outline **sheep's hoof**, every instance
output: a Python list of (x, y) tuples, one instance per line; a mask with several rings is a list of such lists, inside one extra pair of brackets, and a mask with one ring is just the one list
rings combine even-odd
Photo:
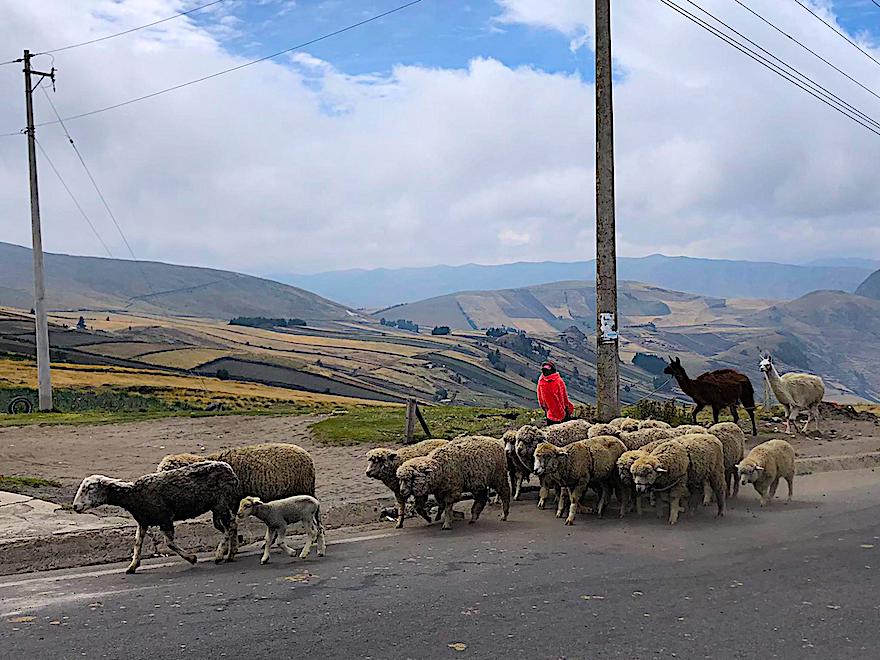
[(125, 574), (134, 574), (136, 571), (137, 567), (135, 566), (130, 566), (125, 570)]
[(403, 520), (398, 520), (398, 521), (395, 526), (396, 530), (397, 529), (403, 528)]
[(325, 555), (325, 553), (323, 552), (319, 552), (317, 553), (318, 557), (324, 557)]
[(566, 519), (564, 525), (567, 526), (573, 526), (574, 524), (574, 520), (572, 519)]
[(446, 530), (447, 531), (452, 529), (452, 526), (444, 523), (441, 527), (442, 530)]
[(545, 506), (544, 500), (539, 500), (537, 504), (537, 507), (542, 510), (546, 507)]

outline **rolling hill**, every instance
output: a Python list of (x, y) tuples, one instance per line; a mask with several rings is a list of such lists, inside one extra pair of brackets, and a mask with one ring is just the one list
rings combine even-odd
[[(523, 262), (490, 266), (474, 264), (415, 268), (334, 271), (309, 275), (275, 274), (270, 277), (304, 288), (353, 307), (374, 309), (436, 297), (460, 291), (517, 288), (560, 281), (594, 279), (595, 260), (578, 262)], [(672, 257), (657, 254), (645, 257), (618, 259), (618, 278), (649, 283), (662, 288), (721, 298), (741, 298), (792, 299), (818, 289), (837, 289), (852, 291), (874, 270), (863, 261), (842, 261), (843, 265), (793, 265), (776, 263)]]
[[(153, 262), (121, 260), (45, 253), (47, 305), (50, 310), (125, 310), (135, 312), (227, 319), (237, 316), (259, 316), (297, 318), (307, 320), (344, 320), (354, 314), (343, 306), (302, 289), (269, 280), (227, 271)], [(0, 305), (29, 309), (33, 305), (32, 254), (30, 249), (0, 242)]]
[(856, 290), (855, 294), (871, 298), (875, 300), (880, 300), (880, 270), (877, 270), (862, 282)]

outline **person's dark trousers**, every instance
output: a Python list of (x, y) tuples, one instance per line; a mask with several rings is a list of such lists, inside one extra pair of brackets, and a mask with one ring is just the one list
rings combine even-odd
[(556, 421), (552, 420), (548, 418), (546, 420), (546, 425), (549, 426), (566, 422), (571, 420), (571, 418), (569, 414), (567, 414), (564, 419)]

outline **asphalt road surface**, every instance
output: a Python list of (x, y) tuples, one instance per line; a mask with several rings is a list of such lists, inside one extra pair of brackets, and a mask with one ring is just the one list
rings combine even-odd
[(880, 473), (868, 470), (798, 477), (793, 504), (776, 501), (770, 510), (760, 510), (749, 486), (721, 521), (713, 518), (710, 507), (670, 528), (649, 513), (641, 520), (579, 516), (575, 527), (565, 528), (550, 511), (538, 512), (533, 501), (514, 504), (509, 522), (501, 523), (496, 508), (488, 508), (475, 527), (459, 521), (450, 533), (414, 520), (402, 532), (380, 527), (353, 539), (332, 532), (326, 558), (294, 561), (276, 551), (269, 566), (259, 566), (256, 554), (219, 567), (205, 561), (192, 568), (176, 557), (146, 563), (136, 576), (121, 575), (124, 564), (0, 579), (0, 657), (17, 659), (58, 658), (420, 658), (876, 658), (880, 655)]

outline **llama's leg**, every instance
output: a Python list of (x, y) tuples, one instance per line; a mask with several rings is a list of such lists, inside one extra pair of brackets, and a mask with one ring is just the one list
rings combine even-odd
[(713, 421), (714, 425), (715, 424), (719, 423), (720, 407), (712, 405)]
[(738, 406), (736, 403), (729, 406), (729, 410), (733, 419), (734, 423), (738, 424), (739, 420), (738, 410)]
[(692, 413), (692, 418), (693, 424), (697, 425), (697, 417), (699, 412), (705, 408), (705, 404), (697, 403)]
[(752, 428), (752, 432), (753, 436), (757, 436), (758, 434), (756, 422), (755, 411), (755, 407), (746, 408), (748, 414), (751, 422)]
[(165, 536), (168, 547), (177, 554), (191, 564), (195, 564), (197, 561), (196, 555), (185, 551), (176, 544), (174, 540), (174, 532), (173, 523), (160, 526), (160, 529)]
[(142, 549), (144, 538), (148, 527), (138, 525), (136, 532), (133, 550), (133, 555), (130, 563), (125, 572), (129, 574), (133, 574), (140, 564), (141, 560)]

